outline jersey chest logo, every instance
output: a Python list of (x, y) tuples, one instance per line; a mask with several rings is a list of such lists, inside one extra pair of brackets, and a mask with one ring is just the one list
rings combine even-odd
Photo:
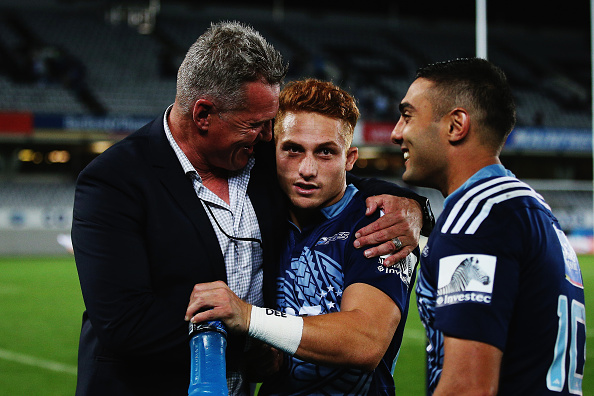
[(495, 256), (483, 255), (478, 254), (476, 255), (457, 255), (440, 258), (436, 306), (441, 306), (467, 302), (490, 304), (493, 289), (495, 269), (497, 260)]
[(339, 240), (345, 240), (349, 238), (350, 232), (339, 232), (330, 237), (322, 237), (316, 242), (316, 246), (322, 245), (326, 245), (332, 242)]

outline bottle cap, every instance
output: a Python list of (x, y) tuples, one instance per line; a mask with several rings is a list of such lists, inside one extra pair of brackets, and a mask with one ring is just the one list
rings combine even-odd
[(198, 323), (189, 323), (189, 334), (191, 338), (196, 334), (206, 331), (215, 331), (221, 333), (225, 336), (227, 336), (227, 331), (225, 325), (221, 321), (215, 320), (217, 321), (209, 321)]

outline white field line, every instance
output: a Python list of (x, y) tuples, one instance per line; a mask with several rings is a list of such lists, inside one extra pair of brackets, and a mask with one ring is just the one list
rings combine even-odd
[[(0, 358), (5, 360), (45, 369), (66, 374), (77, 375), (77, 370), (76, 366), (69, 365), (32, 356), (14, 352), (3, 349), (0, 348)], [(425, 336), (424, 331), (408, 329), (404, 333), (404, 338), (418, 340), (424, 340)], [(590, 330), (587, 333), (587, 338), (592, 338), (594, 335), (594, 331)]]
[(61, 363), (39, 358), (32, 356), (14, 352), (3, 349), (0, 348), (0, 359), (2, 359), (27, 365), (45, 369), (57, 372), (75, 375), (77, 374), (77, 368), (74, 366)]

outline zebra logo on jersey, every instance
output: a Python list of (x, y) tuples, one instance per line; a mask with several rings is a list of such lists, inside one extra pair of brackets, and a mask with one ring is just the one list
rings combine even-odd
[(437, 290), (437, 294), (440, 295), (456, 292), (465, 291), (469, 282), (473, 280), (476, 280), (486, 286), (491, 281), (489, 276), (484, 273), (478, 265), (478, 260), (474, 257), (469, 257), (459, 264), (456, 268), (449, 283)]
[(496, 257), (488, 255), (454, 255), (440, 259), (438, 280), (437, 301), (437, 306), (447, 305), (466, 302), (481, 303), (490, 304), (496, 264)]

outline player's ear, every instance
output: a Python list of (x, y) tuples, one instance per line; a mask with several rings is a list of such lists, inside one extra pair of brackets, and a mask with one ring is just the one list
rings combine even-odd
[(448, 115), (449, 128), (448, 135), (448, 140), (453, 143), (461, 141), (466, 137), (470, 129), (470, 116), (467, 110), (459, 107), (452, 110)]
[(356, 147), (351, 147), (347, 150), (346, 161), (346, 171), (350, 171), (352, 170), (354, 165), (358, 158), (358, 148)]
[(214, 110), (214, 105), (210, 100), (200, 98), (194, 103), (193, 114), (192, 114), (194, 122), (200, 132), (203, 133), (207, 132), (210, 124), (209, 116)]

